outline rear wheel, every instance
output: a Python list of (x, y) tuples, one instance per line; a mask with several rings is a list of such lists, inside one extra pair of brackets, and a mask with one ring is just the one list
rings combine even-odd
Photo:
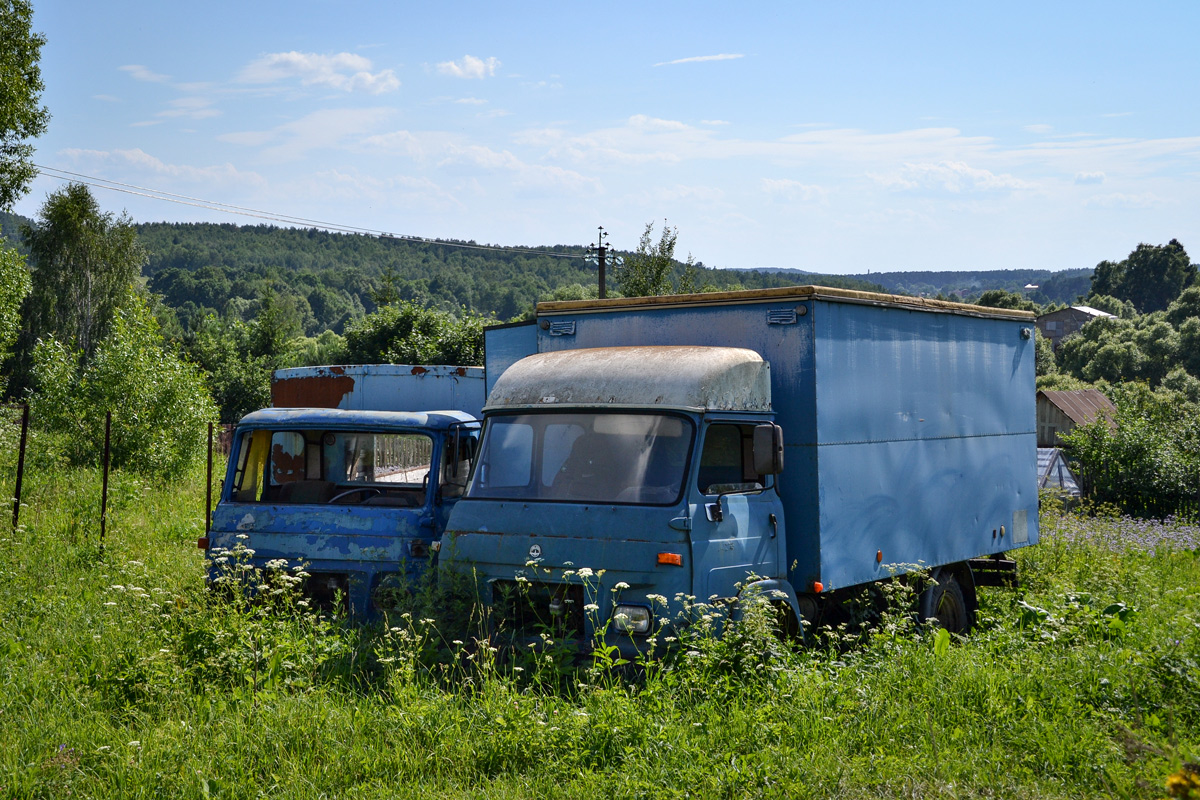
[(936, 584), (931, 585), (920, 595), (919, 612), (922, 623), (936, 620), (936, 624), (950, 633), (963, 634), (968, 633), (973, 623), (973, 610), (967, 601), (962, 587), (953, 572), (942, 570), (935, 576)]

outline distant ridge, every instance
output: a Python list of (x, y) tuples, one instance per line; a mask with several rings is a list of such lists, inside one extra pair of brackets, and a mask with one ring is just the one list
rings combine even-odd
[[(1070, 269), (1059, 271), (1025, 269), (942, 271), (899, 271), (833, 276), (795, 268), (773, 267), (742, 268), (742, 270), (791, 278), (800, 283), (822, 283), (829, 280), (850, 279), (877, 284), (892, 293), (934, 297), (954, 295), (963, 300), (973, 299), (990, 290), (1003, 290), (1021, 294), (1041, 304), (1054, 303), (1074, 304), (1091, 290), (1092, 269)], [(1025, 289), (1032, 284), (1037, 289)]]

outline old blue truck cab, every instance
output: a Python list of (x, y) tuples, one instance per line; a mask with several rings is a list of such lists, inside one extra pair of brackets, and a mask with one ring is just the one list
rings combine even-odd
[(430, 545), (442, 531), (450, 511), (465, 488), (478, 433), (478, 421), (460, 411), (411, 412), (353, 411), (334, 409), (265, 409), (245, 416), (235, 431), (225, 482), (206, 543), (214, 577), (231, 568), (230, 552), (244, 553), (242, 559), (259, 570), (269, 571), (270, 565), (302, 566), (305, 573), (304, 593), (317, 604), (367, 616), (386, 610), (389, 593), (411, 588), (429, 562)]
[(511, 366), (498, 378), (485, 409), (487, 421), (477, 469), (442, 546), (441, 563), (469, 565), (493, 607), (500, 634), (531, 640), (543, 631), (587, 640), (612, 619), (613, 633), (647, 634), (681, 597), (734, 598), (749, 575), (778, 580), (787, 572), (779, 524), (783, 512), (775, 481), (782, 452), (772, 414), (769, 365), (754, 351), (736, 348), (667, 346), (614, 348), (533, 355)]

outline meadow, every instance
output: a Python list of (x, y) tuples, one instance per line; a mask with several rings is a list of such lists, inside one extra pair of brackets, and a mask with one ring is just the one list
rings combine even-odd
[[(503, 660), (430, 610), (363, 627), (316, 615), (283, 594), (253, 605), (207, 591), (203, 556), (194, 543), (203, 530), (203, 473), (166, 486), (120, 471), (111, 477), (107, 541), (99, 545), (100, 472), (61, 466), (46, 439), (36, 437), (30, 446), (20, 527), (0, 527), (0, 798), (649, 797), (948, 797), (1060, 798), (1184, 796), (1194, 782), (1184, 765), (1200, 760), (1200, 528), (1181, 520), (1145, 522), (1112, 515), (1070, 515), (1051, 503), (1042, 511), (1042, 544), (1020, 552), (1018, 589), (981, 589), (979, 625), (965, 640), (915, 627), (901, 605), (805, 647), (773, 635), (768, 616), (751, 613), (722, 638), (696, 631), (662, 657), (631, 668), (600, 658), (577, 666), (552, 654)], [(0, 479), (9, 494), (15, 473), (15, 444), (6, 432), (0, 448)]]

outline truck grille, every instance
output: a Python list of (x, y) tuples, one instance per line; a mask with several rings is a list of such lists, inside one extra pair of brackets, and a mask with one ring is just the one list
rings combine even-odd
[(582, 585), (563, 584), (519, 583), (515, 581), (495, 581), (493, 585), (493, 609), (495, 624), (498, 633), (524, 638), (537, 637), (544, 633), (554, 638), (582, 638), (585, 634), (585, 597)]

